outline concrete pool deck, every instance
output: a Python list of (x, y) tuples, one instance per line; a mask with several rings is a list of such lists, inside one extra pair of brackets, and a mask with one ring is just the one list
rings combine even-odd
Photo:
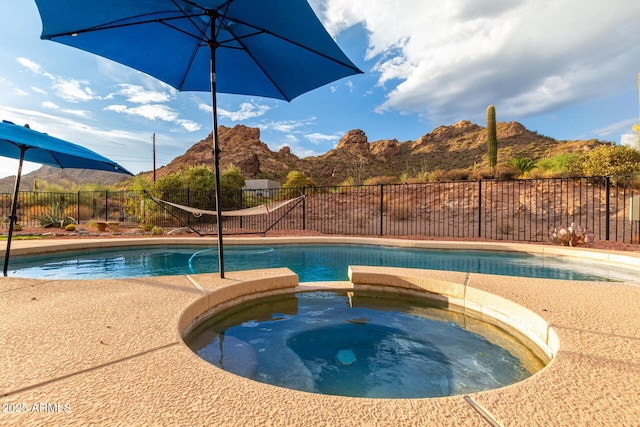
[[(109, 425), (358, 426), (443, 425), (487, 426), (596, 425), (638, 425), (640, 421), (640, 286), (626, 283), (566, 281), (432, 271), (424, 273), (432, 280), (464, 286), (465, 291), (483, 291), (516, 303), (543, 319), (557, 335), (559, 344), (549, 365), (525, 381), (504, 388), (461, 396), (430, 399), (362, 399), (312, 394), (270, 386), (227, 373), (199, 359), (180, 339), (192, 318), (220, 302), (233, 299), (250, 288), (255, 294), (279, 287), (295, 291), (309, 289), (312, 285), (297, 285), (297, 277), (285, 268), (247, 272), (227, 272), (225, 280), (213, 274), (109, 280), (46, 280), (0, 277), (0, 425)], [(266, 238), (266, 242), (362, 242), (448, 248), (509, 250), (560, 255), (569, 254), (605, 261), (634, 263), (640, 270), (640, 254), (624, 252), (606, 252), (538, 245), (408, 241), (377, 239), (315, 238)], [(102, 247), (125, 244), (170, 244), (172, 239), (87, 239), (70, 241), (13, 241), (12, 255), (58, 249), (62, 246)], [(351, 284), (347, 282), (313, 285), (328, 288), (349, 288)], [(203, 244), (204, 239), (182, 239), (178, 243)], [(406, 276), (408, 272), (379, 271), (387, 276)], [(228, 239), (229, 243), (246, 243), (246, 239)]]

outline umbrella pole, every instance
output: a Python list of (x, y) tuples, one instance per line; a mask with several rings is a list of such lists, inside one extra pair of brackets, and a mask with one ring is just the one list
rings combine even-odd
[(6, 247), (3, 274), (6, 278), (7, 275), (10, 253), (10, 249), (12, 238), (14, 224), (17, 219), (16, 215), (17, 207), (17, 203), (20, 183), (21, 177), (21, 173), (26, 147), (20, 146), (20, 152), (19, 165), (14, 187), (14, 195), (12, 203), (8, 235), (7, 236), (7, 243)]
[(220, 278), (224, 278), (224, 264), (222, 222), (221, 197), (220, 178), (219, 155), (220, 154), (218, 138), (217, 110), (216, 81), (216, 54), (217, 44), (215, 40), (215, 25), (212, 25), (212, 39), (209, 43), (211, 54), (211, 60), (210, 64), (211, 76), (212, 109), (213, 121), (213, 149), (214, 161), (215, 183), (216, 212), (217, 222), (218, 245), (219, 267)]

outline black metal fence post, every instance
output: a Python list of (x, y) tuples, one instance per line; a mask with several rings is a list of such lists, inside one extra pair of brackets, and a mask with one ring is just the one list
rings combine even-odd
[(608, 241), (610, 240), (610, 176), (606, 176), (605, 179), (606, 206), (605, 219), (605, 240)]
[(482, 238), (482, 180), (479, 180), (478, 183), (478, 238)]
[[(306, 197), (303, 199), (302, 206), (302, 229), (306, 231), (306, 219), (307, 203), (307, 199)], [(306, 187), (302, 187), (302, 191), (301, 191), (303, 196), (306, 196), (306, 191)]]
[(384, 184), (380, 184), (380, 203), (379, 207), (380, 221), (379, 235), (383, 237), (383, 224), (384, 198)]

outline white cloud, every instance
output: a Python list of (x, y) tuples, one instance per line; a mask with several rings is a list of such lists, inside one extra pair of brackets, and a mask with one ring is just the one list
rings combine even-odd
[(60, 107), (56, 104), (50, 101), (46, 101), (42, 103), (41, 106), (46, 109), (58, 110), (59, 108)]
[(528, 115), (548, 112), (570, 104), (622, 92), (626, 76), (637, 72), (637, 59), (640, 55), (640, 45), (637, 41), (637, 18), (640, 14), (640, 2), (625, 1), (607, 2), (592, 0), (566, 0), (555, 2), (541, 2), (537, 0), (451, 0), (444, 2), (420, 0), (403, 0), (402, 5), (384, 0), (316, 0), (311, 2), (333, 35), (353, 26), (362, 25), (368, 33), (367, 59), (375, 61), (371, 71), (377, 74), (378, 84), (389, 90), (386, 100), (376, 109), (381, 112), (392, 109), (407, 113), (419, 113), (437, 122), (481, 118), (487, 105), (495, 103), (501, 113), (515, 119)]
[(293, 120), (279, 121), (265, 122), (260, 124), (260, 128), (264, 130), (271, 130), (284, 133), (302, 133), (301, 127), (302, 128), (309, 125), (313, 123), (316, 119), (315, 117), (311, 117), (305, 120)]
[[(217, 108), (218, 116), (224, 118), (237, 122), (254, 118), (264, 116), (271, 108), (265, 105), (261, 105), (254, 103), (244, 102), (246, 103), (242, 103), (237, 111), (229, 111), (221, 108)], [(209, 107), (208, 111), (211, 111), (211, 107)]]
[(286, 142), (286, 144), (296, 144), (299, 142), (299, 138), (294, 135), (290, 134), (285, 136)]
[(632, 148), (640, 149), (640, 134), (636, 133), (625, 133), (627, 134), (622, 134), (620, 138), (620, 144)]
[(48, 93), (44, 90), (40, 88), (33, 86), (32, 85), (31, 90), (35, 93), (37, 93), (41, 95), (47, 95)]
[(628, 133), (632, 131), (632, 127), (637, 123), (638, 123), (638, 119), (632, 118), (613, 123), (603, 128), (595, 129), (590, 132), (601, 138), (614, 137), (618, 137), (619, 135)]
[(329, 135), (320, 133), (310, 133), (305, 135), (306, 139), (314, 144), (318, 145), (319, 144), (325, 142), (337, 143), (343, 135), (344, 133), (337, 134), (339, 133)]
[(135, 107), (129, 107), (125, 105), (111, 105), (106, 107), (105, 110), (128, 115), (142, 117), (151, 121), (159, 120), (177, 124), (189, 132), (193, 132), (198, 130), (202, 127), (197, 123), (188, 120), (180, 119), (178, 113), (169, 106), (160, 104), (148, 104)]
[(117, 93), (108, 95), (106, 99), (111, 99), (116, 95), (124, 96), (128, 102), (140, 104), (158, 103), (170, 101), (174, 95), (171, 91), (163, 92), (145, 89), (144, 87), (138, 85), (128, 84), (121, 84), (117, 86), (121, 89)]
[(300, 158), (302, 158), (319, 155), (320, 153), (315, 150), (313, 150), (306, 146), (300, 144), (300, 140), (294, 135), (289, 134), (285, 136), (285, 141), (276, 146), (274, 150), (278, 151), (286, 146), (289, 147), (292, 153)]
[(77, 121), (72, 118), (67, 118), (38, 111), (0, 106), (0, 116), (18, 124), (29, 124), (32, 129), (41, 132), (84, 146), (101, 154), (118, 161), (124, 153), (133, 154), (143, 142), (147, 142), (148, 136), (119, 130), (110, 130), (88, 125), (84, 122)]
[(55, 76), (50, 73), (46, 72), (40, 65), (32, 61), (27, 58), (19, 57), (15, 60), (21, 65), (26, 68), (33, 73), (39, 75), (46, 77), (52, 80), (56, 80)]
[[(94, 100), (98, 98), (89, 86), (87, 81), (83, 81), (74, 79), (65, 79), (54, 75), (46, 71), (37, 63), (27, 58), (19, 57), (16, 61), (34, 74), (45, 77), (53, 82), (52, 86), (55, 90), (57, 95), (66, 101), (74, 103)], [(37, 93), (45, 94), (46, 92), (38, 89)]]
[(198, 131), (202, 128), (201, 124), (188, 120), (181, 119), (176, 122), (187, 131), (190, 132), (194, 132)]
[(59, 78), (53, 86), (58, 96), (66, 101), (74, 103), (84, 101), (90, 101), (97, 98), (96, 94), (88, 87), (88, 82), (73, 79), (65, 80)]

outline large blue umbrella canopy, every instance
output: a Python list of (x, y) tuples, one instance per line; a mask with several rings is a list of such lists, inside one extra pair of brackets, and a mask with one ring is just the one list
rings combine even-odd
[(224, 277), (219, 175), (219, 155), (217, 131), (216, 92), (268, 97), (290, 101), (299, 95), (341, 78), (361, 72), (346, 56), (327, 32), (306, 0), (120, 0), (98, 1), (76, 0), (36, 0), (43, 24), (42, 37), (100, 55), (139, 70), (157, 78), (180, 90), (211, 91), (213, 102), (213, 149), (216, 180), (216, 194), (220, 275)]
[(108, 171), (127, 174), (132, 174), (121, 166), (105, 157), (95, 152), (83, 147), (61, 139), (31, 129), (27, 126), (20, 126), (3, 120), (0, 124), (0, 156), (17, 159), (19, 160), (19, 164), (15, 182), (5, 257), (3, 273), (6, 277), (7, 272), (13, 229), (16, 220), (17, 198), (19, 190), (23, 160), (52, 166), (60, 168), (72, 168)]

